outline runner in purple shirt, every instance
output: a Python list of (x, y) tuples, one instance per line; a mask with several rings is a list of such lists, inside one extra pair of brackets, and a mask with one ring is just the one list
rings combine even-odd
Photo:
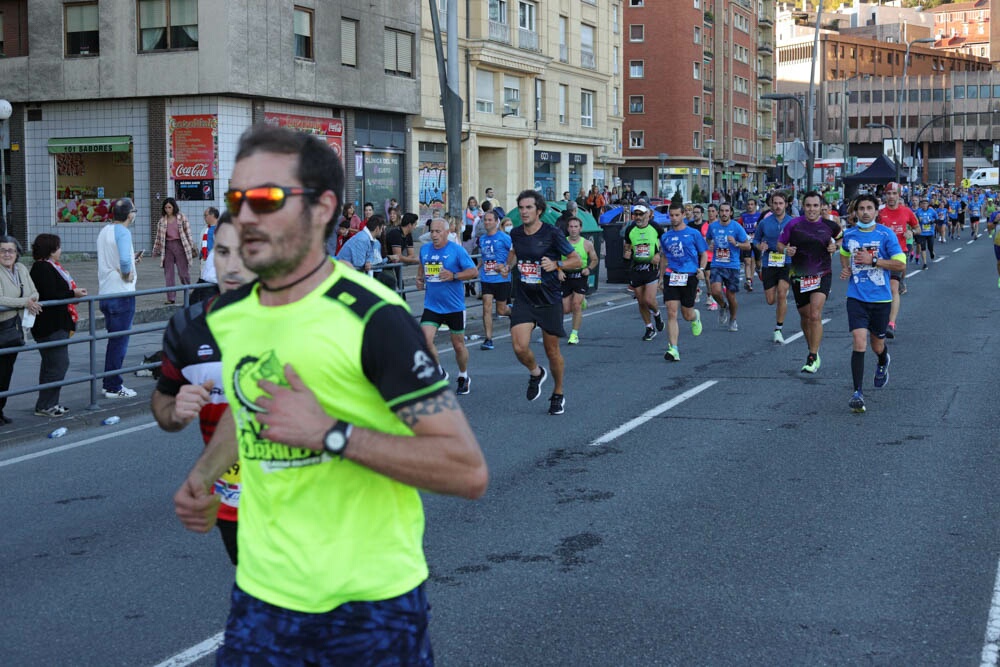
[(819, 370), (821, 361), (818, 353), (823, 334), (822, 321), (822, 310), (831, 288), (831, 254), (838, 248), (837, 240), (843, 235), (839, 224), (822, 218), (821, 195), (812, 190), (803, 197), (803, 215), (790, 221), (779, 235), (777, 248), (791, 258), (790, 275), (793, 293), (800, 316), (802, 329), (808, 348), (808, 356), (802, 372), (815, 373)]

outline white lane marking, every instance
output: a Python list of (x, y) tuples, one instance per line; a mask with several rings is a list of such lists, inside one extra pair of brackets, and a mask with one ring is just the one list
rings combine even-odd
[(951, 252), (955, 253), (959, 252), (964, 249), (960, 247), (956, 248)]
[(967, 243), (966, 245), (971, 245), (975, 241), (970, 239)]
[(693, 397), (717, 383), (719, 381), (713, 380), (703, 383), (650, 410), (607, 433), (588, 445), (594, 447), (604, 445), (614, 440), (681, 403)]
[[(603, 313), (608, 312), (622, 308), (635, 306), (635, 300), (629, 302), (612, 306), (602, 308), (598, 310), (589, 311), (582, 314), (584, 318), (594, 315), (599, 315)], [(439, 355), (443, 353), (454, 352), (450, 343), (445, 346), (436, 350)], [(510, 333), (493, 336), (493, 341), (502, 340), (510, 337)], [(564, 315), (564, 323), (572, 320), (572, 314)], [(481, 341), (484, 337), (480, 337), (477, 341), (467, 341), (467, 343)]]
[(1000, 652), (1000, 563), (998, 569), (988, 618), (983, 650), (981, 656), (981, 667), (996, 667), (998, 663), (998, 652)]
[(943, 257), (939, 257), (933, 260), (932, 259), (933, 263), (937, 263), (947, 259), (947, 256), (941, 256)]
[(59, 446), (49, 449), (17, 457), (4, 461), (0, 461), (0, 468), (57, 453), (100, 442), (108, 439), (140, 431), (156, 426), (156, 422), (150, 422), (150, 423), (118, 430), (90, 438), (85, 439), (78, 442)]
[[(793, 335), (786, 338), (782, 344), (785, 345), (794, 341), (801, 337), (803, 337), (804, 333), (800, 331), (799, 333)], [(820, 321), (824, 325), (831, 321), (832, 318), (827, 318)]]
[(155, 666), (156, 667), (185, 667), (193, 663), (215, 651), (221, 646), (224, 636), (224, 632), (219, 633), (188, 649), (171, 657)]
[(917, 269), (905, 275), (905, 278), (909, 278), (913, 276), (918, 275), (922, 273), (922, 269)]

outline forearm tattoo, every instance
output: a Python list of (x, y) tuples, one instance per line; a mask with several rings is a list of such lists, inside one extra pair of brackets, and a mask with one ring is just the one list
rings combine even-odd
[(450, 389), (432, 397), (415, 402), (399, 409), (395, 413), (400, 420), (410, 428), (414, 428), (422, 417), (433, 415), (448, 411), (458, 410), (459, 408), (456, 396)]

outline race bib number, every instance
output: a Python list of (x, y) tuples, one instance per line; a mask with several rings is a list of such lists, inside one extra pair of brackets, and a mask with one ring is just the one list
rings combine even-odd
[(689, 280), (689, 274), (673, 272), (669, 274), (668, 283), (669, 287), (686, 287)]
[(721, 263), (725, 263), (730, 261), (731, 254), (730, 248), (726, 247), (727, 248), (716, 248), (714, 254), (714, 259)]
[(651, 259), (650, 248), (650, 244), (638, 244), (634, 247), (636, 259)]
[(541, 283), (541, 268), (540, 263), (528, 262), (519, 262), (518, 265), (522, 282), (529, 285), (537, 285)]
[(440, 274), (443, 267), (442, 263), (425, 263), (424, 268), (425, 278), (426, 282), (440, 282)]
[(769, 252), (767, 258), (767, 267), (774, 268), (782, 268), (786, 263), (786, 257), (784, 253), (778, 252)]
[(484, 265), (484, 271), (485, 275), (492, 276), (500, 275), (497, 261), (486, 261)]
[(805, 276), (800, 279), (800, 292), (814, 291), (820, 287), (820, 276)]

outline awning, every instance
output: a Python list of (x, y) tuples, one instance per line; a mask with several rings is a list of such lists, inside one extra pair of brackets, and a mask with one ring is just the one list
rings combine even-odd
[(48, 152), (52, 154), (75, 153), (96, 153), (129, 152), (131, 144), (131, 136), (106, 136), (102, 137), (54, 138), (48, 140)]

